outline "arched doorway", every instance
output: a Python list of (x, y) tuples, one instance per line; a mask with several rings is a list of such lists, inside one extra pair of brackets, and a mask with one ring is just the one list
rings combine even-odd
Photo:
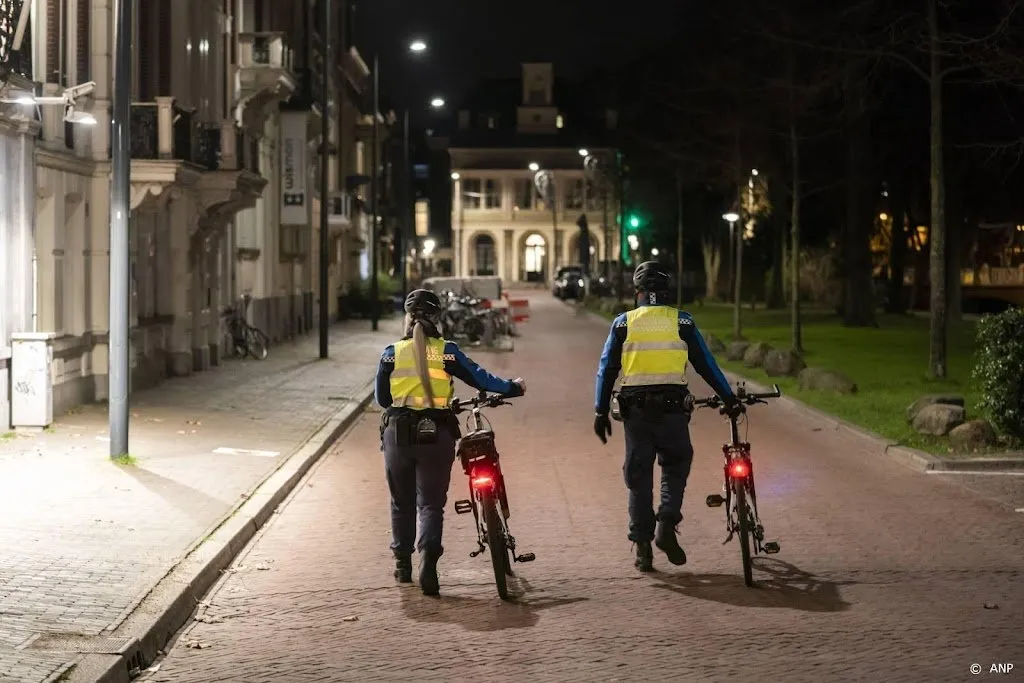
[(471, 270), (471, 275), (484, 276), (492, 276), (496, 275), (497, 269), (497, 255), (495, 241), (491, 235), (487, 234), (481, 234), (476, 236), (473, 242), (473, 251), (474, 261)]
[[(589, 255), (590, 271), (591, 275), (598, 274), (601, 255), (601, 246), (600, 237), (593, 232), (590, 232)], [(568, 264), (578, 264), (582, 265), (581, 256), (579, 251), (581, 236), (580, 232), (576, 231), (570, 238), (569, 243), (569, 249), (566, 262)]]
[(522, 280), (529, 282), (546, 282), (546, 259), (547, 255), (545, 238), (541, 235), (534, 233), (525, 238), (523, 250), (523, 275)]

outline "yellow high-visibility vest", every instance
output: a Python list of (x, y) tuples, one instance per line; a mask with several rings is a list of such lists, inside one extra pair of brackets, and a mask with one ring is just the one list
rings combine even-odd
[(441, 339), (431, 338), (427, 340), (427, 364), (431, 387), (434, 398), (433, 405), (428, 404), (427, 395), (416, 370), (415, 356), (416, 350), (412, 339), (401, 340), (394, 344), (394, 367), (390, 375), (390, 389), (392, 400), (392, 407), (401, 407), (419, 410), (430, 408), (438, 408), (443, 409), (449, 407), (454, 390), (452, 377), (444, 370), (445, 360), (454, 360), (454, 356), (446, 357), (444, 353), (445, 341)]
[(685, 373), (688, 360), (688, 346), (679, 337), (679, 314), (677, 309), (667, 306), (641, 306), (626, 313), (626, 325), (627, 331), (621, 354), (621, 387), (631, 387), (661, 385), (686, 385)]

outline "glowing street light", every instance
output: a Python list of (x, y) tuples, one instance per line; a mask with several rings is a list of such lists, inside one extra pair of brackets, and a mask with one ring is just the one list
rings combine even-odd
[(458, 172), (452, 172), (451, 175), (451, 179), (454, 180), (459, 180), (461, 176)]
[(659, 254), (660, 253), (658, 249), (656, 248), (652, 248), (651, 251), (651, 255), (655, 257), (657, 257)]
[(410, 51), (418, 53), (426, 50), (427, 46), (425, 42), (421, 40), (415, 40), (410, 43), (409, 48)]
[(578, 150), (578, 154), (582, 157), (586, 157), (589, 156), (589, 152), (586, 148), (582, 148)]
[(528, 167), (531, 172), (535, 172), (539, 171), (539, 164), (535, 162), (531, 162)]
[(631, 250), (636, 251), (639, 247), (639, 239), (636, 235), (630, 234), (627, 239)]
[(445, 100), (440, 97), (434, 97), (430, 102), (431, 107), (437, 109), (445, 107)]
[(740, 216), (734, 212), (728, 212), (730, 213), (723, 214), (722, 218), (730, 223), (734, 223), (739, 220)]

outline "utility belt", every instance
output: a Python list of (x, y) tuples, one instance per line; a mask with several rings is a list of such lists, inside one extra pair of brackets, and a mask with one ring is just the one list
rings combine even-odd
[(642, 417), (649, 421), (659, 421), (664, 415), (677, 414), (690, 414), (693, 409), (693, 398), (687, 388), (682, 386), (661, 386), (657, 387), (633, 387), (618, 391), (617, 398), (620, 414), (623, 419), (628, 419), (632, 416)]
[(423, 410), (413, 410), (405, 408), (391, 408), (382, 413), (380, 432), (383, 446), (383, 435), (388, 426), (393, 426), (396, 437), (396, 445), (401, 447), (436, 443), (442, 430), (448, 431), (456, 441), (459, 437), (460, 432), (458, 420), (454, 413), (448, 410), (431, 409)]

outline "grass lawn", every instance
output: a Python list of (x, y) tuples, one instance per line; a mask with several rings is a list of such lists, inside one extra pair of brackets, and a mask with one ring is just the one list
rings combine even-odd
[[(906, 408), (923, 394), (950, 393), (964, 396), (969, 419), (979, 416), (976, 408), (979, 396), (970, 379), (974, 353), (974, 322), (963, 322), (952, 331), (949, 342), (948, 378), (939, 382), (926, 378), (928, 355), (928, 320), (922, 317), (881, 315), (878, 328), (846, 328), (835, 314), (818, 311), (805, 311), (803, 318), (804, 359), (809, 366), (841, 371), (858, 385), (858, 393), (847, 396), (800, 390), (795, 378), (770, 378), (760, 369), (745, 368), (741, 362), (728, 362), (721, 353), (718, 359), (722, 367), (764, 384), (778, 383), (784, 394), (905, 445), (937, 454), (949, 455), (948, 439), (918, 435), (907, 423)], [(750, 310), (746, 307), (743, 311), (743, 335), (748, 342), (762, 341), (776, 348), (789, 348), (791, 336), (788, 310)], [(687, 309), (704, 335), (713, 335), (726, 343), (732, 338), (732, 306), (708, 304)]]

